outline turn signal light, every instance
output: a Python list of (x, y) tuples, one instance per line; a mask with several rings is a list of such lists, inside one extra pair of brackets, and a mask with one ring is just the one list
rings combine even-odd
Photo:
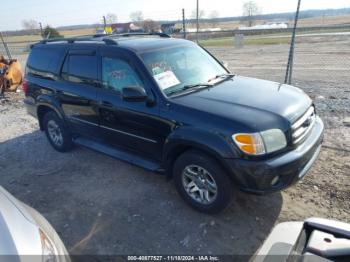
[(265, 147), (262, 139), (259, 133), (254, 133), (250, 134), (246, 133), (239, 133), (241, 134), (236, 134), (232, 137), (235, 142), (240, 149), (245, 153), (251, 155), (260, 155), (265, 154)]

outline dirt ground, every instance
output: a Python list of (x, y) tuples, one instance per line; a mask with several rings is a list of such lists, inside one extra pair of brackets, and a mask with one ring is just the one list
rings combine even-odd
[[(298, 42), (295, 60), (295, 84), (305, 90), (315, 101), (317, 112), (323, 119), (326, 127), (324, 145), (319, 158), (307, 176), (296, 185), (282, 192), (264, 196), (255, 196), (237, 192), (229, 208), (219, 215), (212, 216), (198, 213), (185, 204), (175, 190), (171, 181), (167, 182), (163, 177), (78, 146), (71, 152), (63, 154), (54, 151), (38, 128), (36, 120), (27, 115), (23, 106), (21, 93), (6, 95), (6, 99), (0, 99), (0, 184), (18, 198), (41, 212), (53, 225), (72, 254), (140, 254), (145, 255), (166, 254), (251, 254), (255, 252), (275, 224), (282, 221), (299, 220), (314, 216), (335, 219), (350, 223), (350, 86), (350, 40), (339, 37), (336, 41), (332, 40), (313, 38), (311, 42)], [(274, 46), (250, 46), (242, 49), (228, 48), (211, 48), (210, 50), (221, 59), (228, 62), (232, 71), (245, 75), (280, 81), (283, 79), (288, 47), (284, 45)], [(24, 62), (26, 57), (19, 57)]]

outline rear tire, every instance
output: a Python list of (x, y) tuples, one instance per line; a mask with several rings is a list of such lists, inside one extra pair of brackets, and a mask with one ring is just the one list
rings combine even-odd
[(173, 169), (174, 180), (177, 190), (186, 202), (198, 211), (211, 214), (218, 213), (225, 209), (228, 205), (230, 201), (232, 193), (232, 188), (231, 181), (222, 167), (218, 164), (216, 160), (209, 156), (198, 151), (192, 150), (184, 153), (176, 160)]
[(43, 120), (43, 127), (45, 131), (47, 137), (50, 143), (53, 147), (56, 150), (60, 152), (65, 152), (69, 151), (72, 147), (73, 143), (72, 142), (72, 137), (70, 133), (66, 127), (64, 122), (55, 112), (51, 111), (49, 111), (44, 115)]

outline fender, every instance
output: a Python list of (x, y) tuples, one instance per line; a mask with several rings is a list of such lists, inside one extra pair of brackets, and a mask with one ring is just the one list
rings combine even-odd
[(194, 127), (181, 127), (174, 130), (167, 138), (164, 145), (163, 152), (163, 161), (166, 167), (170, 164), (173, 158), (172, 156), (172, 152), (177, 151), (177, 148), (182, 147), (189, 147), (196, 148), (205, 152), (213, 156), (218, 160), (225, 158), (237, 158), (240, 156), (240, 152), (238, 150), (233, 144), (233, 142), (229, 141), (224, 135), (209, 131), (201, 130)]
[(65, 120), (65, 116), (63, 111), (58, 101), (52, 95), (46, 94), (41, 94), (43, 95), (39, 95), (36, 100), (36, 109), (40, 127), (41, 131), (42, 129), (42, 125), (41, 120), (39, 114), (39, 110), (40, 106), (44, 106), (49, 108), (53, 110), (61, 119)]

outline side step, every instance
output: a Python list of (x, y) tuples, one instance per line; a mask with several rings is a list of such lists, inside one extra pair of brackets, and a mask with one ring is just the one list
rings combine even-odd
[(91, 149), (105, 154), (117, 159), (124, 161), (154, 172), (161, 172), (163, 171), (158, 163), (141, 157), (125, 151), (93, 140), (86, 138), (82, 137), (78, 137), (74, 139), (73, 140), (74, 143)]

